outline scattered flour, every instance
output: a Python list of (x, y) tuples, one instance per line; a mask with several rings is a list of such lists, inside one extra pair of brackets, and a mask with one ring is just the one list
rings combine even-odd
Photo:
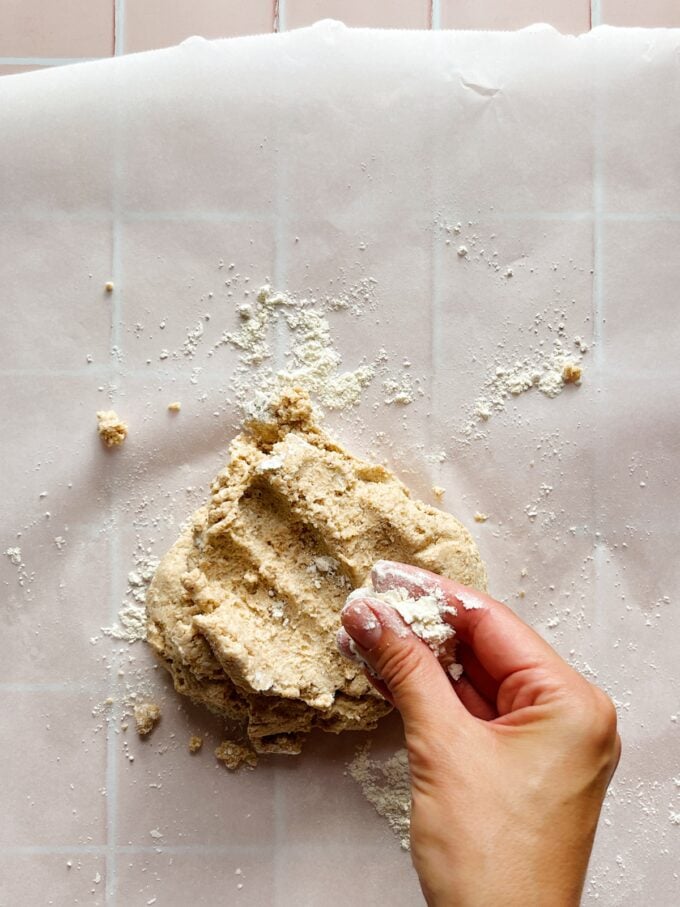
[(479, 422), (488, 420), (494, 412), (502, 412), (509, 397), (518, 396), (534, 388), (549, 398), (553, 398), (559, 395), (567, 384), (579, 383), (582, 375), (581, 363), (583, 347), (579, 347), (579, 352), (572, 352), (566, 349), (560, 340), (556, 339), (551, 350), (547, 352), (540, 347), (531, 355), (519, 360), (508, 366), (497, 365), (486, 383), (486, 390), (473, 404), (469, 420), (464, 428), (464, 433), (469, 436), (473, 433)]
[(19, 567), (23, 566), (22, 557), (22, 552), (19, 546), (11, 547), (6, 549), (5, 554), (13, 565)]
[(102, 627), (102, 633), (114, 639), (123, 640), (130, 643), (146, 640), (147, 631), (146, 593), (159, 562), (157, 558), (140, 549), (136, 555), (136, 569), (128, 573), (128, 582), (127, 599), (118, 614), (119, 623), (109, 627)]
[(365, 797), (373, 806), (378, 814), (386, 819), (390, 827), (398, 838), (404, 850), (410, 850), (410, 807), (411, 803), (410, 780), (407, 750), (399, 749), (392, 757), (383, 762), (370, 758), (370, 746), (367, 744), (358, 750), (355, 756), (348, 765), (349, 774), (360, 786)]
[[(238, 330), (224, 333), (218, 345), (226, 343), (241, 351), (241, 364), (233, 380), (237, 398), (243, 404), (251, 397), (254, 389), (269, 397), (292, 385), (301, 386), (319, 399), (321, 403), (330, 409), (343, 409), (357, 404), (364, 389), (369, 385), (375, 374), (375, 366), (365, 363), (350, 371), (341, 371), (342, 358), (334, 345), (328, 320), (318, 304), (277, 291), (266, 285), (260, 289), (253, 307), (239, 309), (242, 323)], [(277, 372), (270, 367), (261, 367), (264, 362), (272, 358), (272, 343), (276, 335), (276, 325), (281, 319), (287, 327), (292, 342), (285, 354), (286, 366)], [(253, 366), (260, 367), (253, 372)]]

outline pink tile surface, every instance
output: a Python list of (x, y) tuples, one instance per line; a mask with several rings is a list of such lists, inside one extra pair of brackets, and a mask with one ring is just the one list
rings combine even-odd
[(0, 64), (0, 77), (7, 75), (20, 74), (45, 68), (37, 65), (20, 65)]
[(113, 51), (114, 3), (110, 0), (63, 0), (59, 2), (45, 2), (41, 0), (4, 0), (0, 5), (0, 56), (27, 57), (98, 57), (110, 55)]
[(104, 855), (65, 851), (58, 854), (37, 853), (28, 855), (0, 854), (0, 902), (3, 906), (48, 904), (57, 905), (87, 905), (91, 907), (99, 907), (105, 903), (106, 863)]
[[(224, 332), (238, 325), (237, 305), (255, 293), (273, 274), (275, 255), (273, 229), (266, 223), (254, 221), (228, 222), (209, 220), (126, 221), (122, 228), (121, 261), (123, 280), (120, 287), (122, 316), (125, 327), (122, 342), (129, 367), (167, 376), (159, 383), (186, 404), (177, 423), (191, 417), (204, 407), (192, 406), (202, 387), (202, 379), (193, 385), (188, 382), (192, 366), (200, 367), (219, 362), (225, 375), (237, 365), (237, 356), (232, 347), (224, 344), (209, 354)], [(191, 359), (183, 349), (189, 331), (201, 325), (203, 331)], [(133, 311), (141, 316), (141, 330), (127, 315)], [(180, 386), (173, 390), (169, 378), (179, 372)], [(205, 265), (198, 273), (195, 266), (196, 259)], [(167, 358), (160, 358), (164, 350), (168, 352)], [(167, 423), (167, 413), (160, 414)]]
[(680, 367), (676, 347), (667, 340), (677, 321), (677, 312), (670, 308), (660, 308), (652, 319), (649, 315), (649, 307), (660, 299), (673, 296), (680, 284), (680, 261), (677, 256), (658, 255), (663, 243), (680, 244), (680, 222), (607, 222), (603, 230), (604, 262), (602, 278), (604, 301), (604, 322), (602, 342), (609, 357), (618, 362), (626, 362), (630, 373), (650, 372), (659, 368), (668, 376), (674, 374), (680, 378)]
[(193, 35), (209, 38), (215, 38), (264, 33), (273, 31), (273, 0), (177, 0), (169, 7), (165, 0), (126, 0), (124, 46), (125, 52), (136, 52), (176, 44)]
[[(216, 847), (232, 846), (234, 853), (249, 849), (273, 847), (275, 832), (275, 774), (276, 758), (263, 759), (255, 771), (230, 772), (214, 757), (214, 750), (224, 738), (222, 721), (204, 710), (179, 700), (164, 669), (159, 667), (159, 686), (165, 689), (160, 723), (148, 737), (140, 739), (132, 726), (121, 736), (120, 743), (124, 753), (133, 757), (134, 762), (124, 757), (119, 760), (118, 777), (118, 799), (119, 815), (117, 844), (121, 846)], [(188, 751), (188, 741), (194, 733), (204, 738), (203, 748), (194, 755)], [(151, 828), (159, 831), (161, 838), (150, 835)]]
[(282, 902), (275, 895), (275, 858), (265, 847), (255, 853), (248, 852), (239, 854), (213, 853), (168, 854), (164, 853), (134, 854), (119, 855), (118, 876), (119, 903), (130, 905), (154, 904), (160, 907), (191, 904), (197, 907), (271, 907)]
[(518, 29), (537, 22), (547, 23), (564, 33), (577, 33), (588, 31), (590, 27), (590, 0), (508, 0), (441, 0), (441, 28), (477, 29)]
[(0, 828), (0, 846), (50, 846), (100, 845), (106, 841), (106, 799), (102, 782), (105, 776), (106, 732), (92, 715), (93, 702), (88, 696), (48, 690), (20, 692), (0, 689), (0, 704), (6, 727), (5, 745), (0, 748), (0, 813), (3, 818)]
[(675, 0), (629, 0), (601, 0), (601, 20), (603, 24), (630, 27), (680, 27), (680, 4)]
[(364, 0), (285, 0), (285, 15), (284, 24), (287, 29), (297, 28), (311, 24), (321, 19), (331, 18), (339, 20), (352, 27), (430, 28), (430, 0), (372, 0), (368, 2)]
[[(2, 219), (0, 223), (0, 278), (8, 300), (17, 299), (30, 287), (35, 309), (10, 305), (5, 313), (4, 333), (13, 340), (2, 364), (3, 368), (44, 369), (99, 372), (110, 364), (110, 333), (113, 299), (103, 288), (111, 275), (111, 230), (109, 222), (93, 223), (46, 219), (20, 223), (15, 219)], [(43, 329), (62, 334), (66, 343), (46, 357), (35, 343), (32, 329), (37, 317)], [(66, 298), (75, 308), (65, 331), (61, 304)], [(20, 238), (22, 234), (31, 236), (28, 243)], [(89, 368), (86, 358), (90, 354), (93, 360)]]

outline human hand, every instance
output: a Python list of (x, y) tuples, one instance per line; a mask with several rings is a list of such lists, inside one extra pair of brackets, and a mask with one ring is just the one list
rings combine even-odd
[[(390, 604), (368, 597), (351, 601), (343, 608), (338, 647), (349, 656), (349, 636), (377, 677), (367, 676), (400, 711), (404, 725), (412, 785), (411, 838), (412, 856), (427, 903), (433, 907), (571, 907), (578, 906), (604, 794), (621, 755), (615, 708), (607, 696), (564, 662), (547, 642), (504, 605), (479, 592), (418, 568), (381, 560), (371, 571), (375, 592), (403, 587), (415, 598), (439, 589), (454, 612), (445, 615), (460, 640), (456, 656), (465, 672), (454, 684), (428, 646), (410, 631)], [(472, 597), (482, 607), (466, 608), (463, 603)]]

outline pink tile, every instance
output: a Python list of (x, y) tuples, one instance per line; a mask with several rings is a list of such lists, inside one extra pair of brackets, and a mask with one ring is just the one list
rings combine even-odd
[(334, 841), (333, 845), (309, 845), (285, 848), (277, 880), (279, 891), (285, 894), (275, 902), (283, 907), (293, 907), (297, 904), (332, 907), (342, 907), (354, 901), (366, 905), (384, 904), (387, 898), (393, 907), (418, 907), (424, 903), (417, 875), (412, 865), (410, 855), (402, 850), (397, 840), (385, 825), (384, 837), (376, 835), (373, 847), (355, 848), (353, 842), (353, 824), (357, 817), (348, 817), (343, 839)]
[[(275, 261), (274, 237), (271, 226), (256, 221), (235, 223), (196, 220), (130, 221), (123, 224), (121, 297), (123, 324), (123, 343), (127, 367), (158, 374), (161, 379), (158, 384), (167, 393), (187, 405), (172, 424), (180, 424), (204, 407), (192, 406), (202, 392), (206, 378), (225, 380), (239, 361), (235, 352), (228, 344), (212, 350), (224, 332), (237, 329), (240, 321), (236, 306), (251, 299), (273, 273)], [(203, 331), (194, 349), (189, 354), (185, 348), (188, 332), (198, 327)], [(193, 385), (190, 380), (193, 368), (200, 368), (200, 374)], [(180, 385), (172, 390), (173, 375)], [(159, 413), (167, 425), (167, 411)]]
[(20, 74), (46, 68), (36, 65), (12, 65), (0, 64), (0, 77), (5, 75)]
[(601, 0), (601, 20), (603, 24), (628, 27), (664, 27), (675, 28), (680, 27), (680, 4), (675, 0), (645, 0), (644, 4), (636, 0)]
[(567, 3), (562, 0), (501, 0), (442, 0), (441, 23), (442, 28), (494, 30), (498, 29), (513, 30), (535, 23), (548, 23), (563, 33), (580, 33), (590, 30), (590, 0), (571, 0)]
[(0, 854), (0, 904), (6, 905), (25, 904), (86, 904), (91, 907), (105, 904), (106, 862), (103, 855), (65, 851), (59, 854), (41, 853), (26, 855)]
[[(680, 170), (677, 163), (677, 154), (668, 149), (670, 129), (666, 113), (668, 106), (668, 77), (666, 68), (663, 64), (631, 67), (625, 65), (632, 54), (640, 53), (640, 38), (633, 30), (623, 30), (617, 35), (618, 57), (622, 64), (617, 75), (602, 80), (600, 88), (602, 151), (603, 206), (607, 213), (638, 213), (660, 215), (665, 212), (675, 217), (680, 209)], [(656, 35), (651, 32), (644, 40), (649, 42), (650, 54), (656, 53)], [(630, 111), (635, 109), (635, 116), (631, 118)]]
[[(111, 116), (111, 105), (105, 100), (106, 86), (111, 87), (107, 60), (88, 64), (53, 67), (33, 74), (28, 79), (0, 79), (0, 108), (8, 122), (12, 122), (12, 142), (0, 143), (0, 210), (15, 218), (35, 216), (53, 220), (52, 227), (58, 245), (58, 216), (64, 212), (77, 212), (84, 226), (84, 217), (110, 210), (116, 118)], [(79, 135), (78, 166), (73, 166), (74, 146), (65, 133), (64, 123), (71, 123), (74, 116), (82, 125)], [(83, 78), (83, 66), (89, 66), (88, 78)], [(54, 142), (54, 135), (61, 135), (62, 141)]]
[(106, 801), (105, 795), (106, 734), (97, 730), (98, 719), (92, 716), (92, 705), (89, 697), (62, 692), (21, 692), (0, 690), (0, 712), (3, 716), (3, 737), (9, 743), (0, 749), (0, 771), (3, 781), (0, 791), (0, 810), (4, 818), (0, 828), (0, 844), (8, 846), (54, 845), (67, 846), (104, 844)]
[[(109, 222), (62, 221), (17, 219), (0, 220), (0, 279), (9, 299), (23, 300), (23, 304), (8, 306), (3, 330), (8, 344), (2, 368), (63, 370), (99, 373), (110, 365), (111, 325), (113, 297), (105, 292), (104, 286), (111, 276), (111, 228)], [(64, 325), (65, 305), (69, 310), (68, 329)], [(51, 342), (55, 334), (60, 337), (59, 345)], [(88, 367), (87, 355), (92, 356), (93, 362)], [(36, 334), (36, 324), (42, 327)]]
[(680, 377), (677, 348), (679, 334), (676, 308), (671, 302), (677, 298), (677, 289), (680, 284), (680, 259), (669, 250), (677, 249), (680, 242), (680, 222), (607, 222), (603, 230), (603, 264), (602, 283), (604, 302), (602, 344), (608, 361), (621, 364), (628, 373), (659, 372), (663, 375)]
[(380, 817), (364, 796), (360, 787), (347, 772), (347, 765), (354, 757), (359, 747), (370, 741), (373, 759), (386, 759), (404, 745), (401, 719), (395, 712), (380, 722), (379, 729), (370, 734), (349, 732), (338, 735), (314, 732), (300, 757), (279, 762), (280, 810), (286, 830), (286, 846), (298, 848), (327, 846), (330, 850), (346, 841), (347, 829), (352, 826), (352, 842), (359, 852), (383, 846), (388, 854), (393, 847), (399, 856), (399, 843), (384, 819)]
[(363, 0), (285, 0), (285, 29), (297, 28), (309, 25), (319, 20), (330, 18), (339, 20), (352, 27), (419, 29), (430, 28), (430, 0), (401, 0), (397, 3), (392, 0), (373, 0), (369, 4)]
[[(232, 845), (237, 848), (271, 847), (274, 842), (274, 793), (276, 756), (264, 759), (254, 771), (229, 772), (214, 756), (214, 750), (222, 740), (223, 722), (204, 709), (193, 706), (172, 689), (168, 674), (159, 666), (158, 684), (165, 688), (160, 722), (149, 737), (140, 739), (132, 727), (119, 737), (121, 751), (135, 757), (132, 762), (122, 754), (119, 761), (118, 802), (119, 806), (118, 841), (119, 846), (213, 846)], [(194, 733), (204, 737), (203, 749), (194, 755), (188, 751), (188, 741)], [(161, 838), (150, 835), (151, 828), (159, 831)]]
[(197, 907), (212, 907), (217, 904), (238, 907), (267, 907), (287, 903), (306, 903), (293, 898), (282, 901), (275, 891), (275, 869), (273, 852), (265, 848), (246, 853), (211, 853), (169, 854), (162, 853), (140, 854), (119, 854), (117, 887), (118, 903), (134, 905), (152, 904), (163, 905), (193, 904)]
[[(93, 677), (101, 688), (106, 684), (107, 665), (102, 663), (101, 627), (110, 625), (110, 540), (92, 520), (97, 518), (92, 507), (97, 492), (91, 485), (87, 490), (77, 481), (70, 490), (65, 482), (42, 481), (50, 490), (48, 497), (40, 500), (36, 491), (24, 497), (16, 484), (5, 498), (6, 521), (15, 529), (20, 519), (22, 532), (3, 533), (3, 547), (18, 546), (21, 551), (21, 565), (14, 564), (4, 555), (0, 562), (0, 576), (3, 582), (7, 624), (6, 655), (1, 672), (3, 681), (20, 684), (69, 682), (87, 688)], [(106, 522), (108, 511), (105, 500), (99, 505), (106, 510), (98, 517), (101, 525)], [(49, 507), (50, 519), (45, 519), (45, 510)], [(91, 431), (94, 419), (88, 419)], [(91, 439), (92, 447), (100, 442)]]
[(4, 0), (0, 7), (0, 56), (27, 57), (97, 57), (110, 56), (113, 50), (114, 4), (109, 0), (66, 0), (60, 3), (46, 3), (39, 0)]
[(127, 0), (125, 10), (125, 39), (124, 48), (126, 52), (135, 52), (177, 44), (190, 36), (197, 35), (207, 38), (215, 38), (266, 33), (273, 30), (273, 0), (248, 0), (247, 4), (239, 0), (179, 0), (169, 7), (165, 0)]

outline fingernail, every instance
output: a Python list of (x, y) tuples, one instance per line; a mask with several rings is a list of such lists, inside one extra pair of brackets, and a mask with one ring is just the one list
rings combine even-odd
[(350, 601), (342, 610), (341, 617), (344, 628), (356, 643), (365, 650), (369, 650), (376, 646), (380, 640), (383, 631), (380, 623), (373, 612), (364, 601)]

